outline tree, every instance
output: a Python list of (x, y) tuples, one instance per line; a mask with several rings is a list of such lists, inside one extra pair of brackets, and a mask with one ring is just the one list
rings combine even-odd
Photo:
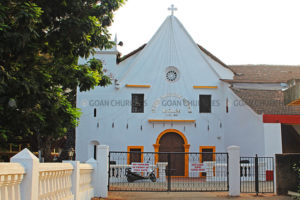
[(113, 21), (113, 13), (125, 2), (121, 0), (38, 0), (34, 1), (26, 0), (1, 0), (0, 5), (0, 122), (0, 141), (6, 141), (12, 138), (28, 139), (33, 143), (37, 142), (44, 151), (45, 155), (49, 155), (51, 141), (64, 135), (67, 130), (77, 125), (77, 120), (80, 114), (79, 110), (74, 106), (77, 85), (81, 91), (89, 90), (99, 85), (104, 86), (110, 83), (110, 79), (103, 74), (101, 61), (93, 59), (84, 65), (77, 65), (79, 57), (87, 57), (92, 53), (94, 48), (110, 48), (114, 44), (110, 40), (110, 35), (107, 29)]

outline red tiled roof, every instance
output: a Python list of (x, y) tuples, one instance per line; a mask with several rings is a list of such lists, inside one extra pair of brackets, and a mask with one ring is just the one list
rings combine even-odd
[(283, 115), (300, 115), (300, 106), (288, 106), (284, 104), (284, 100), (283, 91), (273, 90), (259, 90), (239, 89), (231, 88), (236, 95), (238, 96), (249, 106), (258, 114), (262, 114)]
[(250, 82), (248, 83), (254, 82), (258, 82), (273, 83), (286, 82), (291, 79), (299, 79), (300, 77), (300, 66), (294, 65), (296, 66), (274, 65), (228, 65), (228, 67), (236, 73), (234, 80), (225, 80), (223, 81), (232, 82)]

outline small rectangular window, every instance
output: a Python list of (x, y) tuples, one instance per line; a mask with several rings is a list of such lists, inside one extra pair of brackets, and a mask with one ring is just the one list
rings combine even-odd
[(97, 115), (97, 111), (95, 107), (94, 109), (94, 117), (98, 116)]
[(127, 149), (128, 152), (127, 163), (130, 164), (133, 162), (143, 162), (143, 153), (144, 147), (142, 146), (128, 146)]
[(144, 94), (132, 94), (132, 106), (131, 104), (132, 109), (132, 113), (144, 113)]
[(130, 164), (133, 162), (141, 162), (141, 149), (131, 149), (130, 152)]
[(211, 113), (211, 95), (199, 95), (199, 112), (202, 113)]
[(94, 158), (96, 161), (97, 157), (97, 145), (94, 145)]

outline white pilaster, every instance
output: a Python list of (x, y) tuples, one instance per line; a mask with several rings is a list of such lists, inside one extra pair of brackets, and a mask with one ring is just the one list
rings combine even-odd
[(108, 181), (109, 159), (108, 160), (109, 152), (109, 147), (105, 145), (98, 145), (97, 148), (97, 156), (96, 160), (97, 164), (97, 186), (95, 189), (95, 195), (99, 197), (106, 198), (108, 195)]
[(226, 148), (229, 156), (229, 195), (232, 196), (239, 196), (240, 194), (240, 147), (238, 146), (230, 146)]
[(73, 169), (71, 177), (72, 185), (72, 192), (74, 196), (74, 200), (80, 200), (79, 192), (80, 190), (79, 185), (80, 187), (80, 162), (78, 161), (63, 161), (63, 163), (71, 163), (73, 165)]
[(10, 161), (14, 163), (20, 163), (25, 169), (26, 173), (24, 176), (24, 178), (20, 184), (21, 196), (23, 200), (38, 200), (38, 196), (39, 188), (38, 189), (39, 183), (39, 178), (38, 180), (39, 174), (39, 162), (38, 158), (34, 155), (26, 148), (11, 158)]

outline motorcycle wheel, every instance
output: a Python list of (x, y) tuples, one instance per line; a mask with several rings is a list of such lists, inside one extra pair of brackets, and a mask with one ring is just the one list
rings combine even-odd
[(150, 174), (150, 179), (152, 182), (156, 182), (156, 178), (154, 174)]
[(133, 179), (129, 176), (127, 178), (128, 183), (129, 182), (133, 182), (135, 180)]

